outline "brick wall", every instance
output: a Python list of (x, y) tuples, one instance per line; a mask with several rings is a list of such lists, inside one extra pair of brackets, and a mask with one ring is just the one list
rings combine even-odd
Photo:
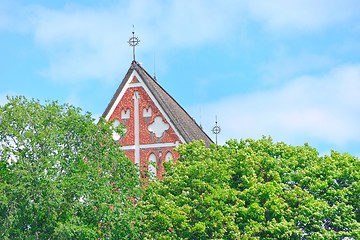
[[(162, 147), (161, 143), (182, 143), (174, 130), (169, 123), (143, 88), (138, 86), (134, 87), (129, 86), (126, 90), (119, 103), (114, 110), (109, 120), (113, 120), (115, 119), (119, 120), (121, 124), (125, 126), (127, 130), (125, 136), (117, 142), (123, 146), (135, 146), (135, 121), (134, 123), (135, 115), (134, 109), (135, 110), (133, 97), (135, 92), (138, 92), (139, 98), (138, 104), (139, 108), (139, 139), (140, 145), (144, 146), (148, 144), (157, 144), (157, 147), (153, 148), (140, 148), (140, 167), (148, 168), (147, 164), (149, 157), (152, 153), (156, 156), (157, 176), (161, 177), (164, 172), (163, 163), (166, 159), (166, 156), (172, 155), (174, 160), (178, 160), (179, 154), (173, 151), (173, 147)], [(156, 117), (161, 116), (163, 123), (169, 125), (168, 129), (164, 131), (160, 137), (157, 137), (154, 133), (149, 131), (148, 126), (153, 123)], [(125, 153), (132, 161), (135, 161), (135, 150), (126, 150)], [(132, 82), (137, 82), (135, 78)], [(145, 115), (144, 114), (144, 109), (146, 110)]]

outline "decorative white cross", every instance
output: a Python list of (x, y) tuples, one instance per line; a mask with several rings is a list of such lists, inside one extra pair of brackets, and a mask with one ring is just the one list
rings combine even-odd
[[(135, 62), (135, 47), (139, 45), (140, 39), (139, 41), (138, 37), (135, 37), (134, 33), (134, 29), (133, 32), (132, 33), (133, 35), (129, 40), (128, 42), (129, 44), (133, 49), (133, 59)], [(134, 28), (134, 26), (132, 27)]]

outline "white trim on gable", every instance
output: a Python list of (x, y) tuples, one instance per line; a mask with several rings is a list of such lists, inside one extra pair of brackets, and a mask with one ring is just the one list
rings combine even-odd
[(116, 98), (115, 102), (113, 104), (110, 109), (105, 118), (108, 122), (110, 118), (110, 117), (113, 113), (116, 107), (119, 103), (121, 99), (125, 93), (128, 88), (134, 86), (143, 87), (143, 81), (142, 81), (138, 83), (131, 83), (132, 80), (135, 75), (137, 79), (141, 79), (138, 73), (133, 69), (131, 74), (129, 78), (127, 79), (125, 84), (123, 88)]
[(143, 87), (143, 84), (139, 82), (135, 83), (129, 83), (129, 87)]
[(133, 96), (134, 104), (134, 131), (135, 157), (135, 163), (139, 165), (140, 165), (140, 136), (139, 113), (139, 99), (140, 97), (137, 91), (135, 91)]
[[(149, 96), (150, 98), (154, 103), (157, 108), (158, 108), (162, 115), (170, 125), (171, 127), (179, 138), (182, 143), (186, 143), (186, 142), (170, 120), (168, 116), (158, 102), (154, 96), (150, 91), (140, 76), (134, 68), (129, 78), (126, 81), (126, 83), (114, 102), (105, 118), (108, 121), (113, 113), (116, 107), (125, 93), (128, 88), (137, 87), (142, 87)], [(131, 83), (132, 79), (133, 79), (135, 75), (139, 82), (133, 83)]]
[[(179, 144), (179, 142), (174, 142), (176, 143), (163, 143), (147, 144), (140, 144), (139, 147), (140, 149), (155, 148), (160, 148), (173, 147), (177, 147)], [(127, 146), (121, 146), (122, 150), (135, 150), (135, 145), (129, 145)]]

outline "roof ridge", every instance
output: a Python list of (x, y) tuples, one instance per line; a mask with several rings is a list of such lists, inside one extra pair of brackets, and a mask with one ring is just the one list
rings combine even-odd
[(190, 115), (170, 94), (155, 80), (142, 66), (138, 64), (138, 65), (147, 75), (150, 79), (152, 79), (155, 84), (159, 87), (174, 101), (188, 116), (197, 124), (196, 122)]
[[(151, 79), (153, 84), (154, 84), (162, 90), (176, 105), (176, 106), (180, 108), (182, 112), (186, 114), (186, 115), (197, 127), (206, 137), (209, 141), (207, 144), (209, 143), (213, 143), (212, 139), (208, 136), (205, 132), (194, 119), (169, 93), (152, 77), (138, 62), (134, 61), (131, 63), (135, 65), (135, 71), (137, 66), (138, 67), (145, 73), (147, 77)], [(154, 94), (154, 96), (162, 107), (164, 108), (162, 104), (161, 103), (160, 98), (159, 100), (157, 95), (156, 97)], [(174, 124), (178, 131), (179, 129), (177, 124)], [(147, 84), (145, 80), (145, 84), (149, 87)], [(207, 142), (204, 138), (203, 140), (206, 142)], [(173, 121), (174, 121), (174, 119), (170, 119)], [(140, 74), (142, 73), (137, 72)], [(184, 131), (179, 131), (182, 132)]]
[(104, 112), (102, 116), (106, 118), (116, 101), (133, 71), (136, 71), (143, 80), (144, 83), (160, 105), (160, 106), (168, 116), (170, 120), (183, 138), (187, 142), (197, 139), (201, 139), (205, 141), (206, 145), (213, 143), (212, 139), (210, 138), (189, 114), (163, 87), (140, 65), (137, 61), (133, 60), (127, 72), (112, 98)]

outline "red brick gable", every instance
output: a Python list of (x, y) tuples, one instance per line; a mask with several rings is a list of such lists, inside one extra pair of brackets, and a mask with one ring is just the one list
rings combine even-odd
[(156, 173), (159, 178), (164, 173), (163, 162), (170, 158), (175, 160), (180, 156), (172, 149), (179, 144), (188, 142), (195, 139), (204, 140), (207, 145), (213, 142), (186, 112), (138, 63), (134, 61), (124, 79), (117, 90), (103, 115), (106, 120), (115, 120), (126, 127), (126, 133), (124, 137), (118, 140), (126, 154), (133, 162), (139, 164), (142, 169), (154, 169), (147, 165), (149, 160), (156, 161), (157, 170)]
[[(157, 172), (157, 176), (161, 177), (164, 172), (163, 164), (167, 155), (171, 154), (175, 161), (178, 157), (178, 154), (172, 149), (177, 145), (183, 142), (172, 126), (167, 117), (162, 112), (159, 105), (154, 102), (154, 98), (142, 81), (138, 79), (135, 71), (123, 89), (121, 96), (118, 102), (108, 120), (112, 121), (116, 119), (123, 125), (126, 127), (126, 135), (117, 142), (122, 145), (127, 156), (142, 167), (148, 168), (148, 161), (151, 154), (154, 154), (156, 158)], [(154, 132), (151, 126), (157, 124), (161, 126), (165, 126), (166, 129), (162, 129), (158, 132)], [(136, 143), (136, 131), (138, 131), (138, 139)], [(137, 144), (139, 146), (137, 153), (135, 149)], [(135, 157), (138, 153), (138, 158)], [(137, 99), (135, 102), (135, 96)]]
[(132, 83), (138, 83), (139, 81), (136, 76), (134, 76), (131, 82)]
[[(123, 146), (134, 145), (134, 113), (135, 113), (133, 96), (136, 91), (139, 95), (139, 114), (140, 140), (140, 144), (144, 144), (165, 143), (171, 142), (175, 143), (176, 141), (181, 142), (174, 130), (155, 104), (154, 103), (146, 92), (143, 87), (136, 87), (132, 88), (128, 88), (109, 119), (110, 121), (115, 119), (119, 120), (121, 124), (125, 126), (127, 130), (125, 137), (118, 142)], [(156, 137), (156, 135), (148, 129), (150, 125), (154, 123), (156, 117), (161, 117), (164, 123), (169, 125), (169, 129), (165, 130), (163, 134), (160, 137)], [(125, 111), (125, 112), (129, 111), (130, 115), (129, 119), (126, 118), (122, 119), (121, 113)], [(144, 111), (152, 113), (144, 117)]]

